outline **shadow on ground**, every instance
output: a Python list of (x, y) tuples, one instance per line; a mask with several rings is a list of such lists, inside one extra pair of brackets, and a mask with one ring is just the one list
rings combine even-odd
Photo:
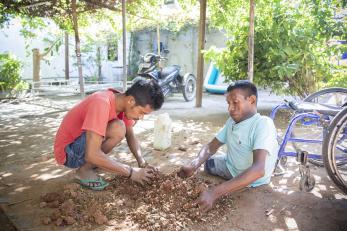
[[(52, 225), (48, 227), (42, 224), (40, 218), (46, 215), (48, 211), (40, 208), (40, 196), (45, 193), (62, 190), (64, 185), (73, 181), (73, 171), (56, 164), (52, 152), (54, 136), (60, 122), (68, 109), (77, 101), (77, 96), (70, 99), (42, 99), (2, 102), (0, 117), (0, 180), (1, 206), (7, 217), (0, 216), (1, 229), (6, 226), (5, 230), (12, 230), (7, 218), (21, 230), (39, 230), (58, 229)], [(287, 173), (280, 177), (274, 177), (271, 185), (253, 189), (248, 189), (233, 195), (235, 203), (233, 209), (229, 211), (230, 215), (224, 220), (219, 220), (214, 224), (203, 223), (193, 224), (188, 230), (339, 230), (347, 230), (347, 203), (346, 196), (339, 192), (329, 179), (323, 168), (313, 168), (312, 171), (316, 179), (317, 185), (311, 194), (298, 191), (299, 172), (295, 162), (290, 160)], [(194, 102), (184, 102), (183, 97), (177, 96), (167, 99), (162, 110), (147, 117), (136, 125), (135, 132), (141, 141), (145, 158), (148, 162), (159, 167), (162, 172), (170, 172), (194, 158), (202, 145), (212, 139), (214, 135), (222, 126), (227, 118), (226, 107), (224, 96), (206, 96), (202, 108), (194, 108)], [(153, 125), (158, 113), (167, 112), (173, 117), (172, 147), (165, 151), (157, 151), (152, 149)], [(110, 154), (115, 158), (125, 163), (135, 166), (135, 161), (124, 142)], [(263, 113), (269, 113), (269, 106), (280, 100), (276, 99), (265, 103), (260, 108)], [(91, 230), (117, 230), (111, 226), (102, 225), (91, 227)], [(287, 121), (281, 121), (275, 124), (280, 126)], [(70, 226), (58, 230), (71, 230)], [(204, 177), (210, 178), (203, 173), (199, 173)], [(221, 180), (212, 178), (216, 183)]]

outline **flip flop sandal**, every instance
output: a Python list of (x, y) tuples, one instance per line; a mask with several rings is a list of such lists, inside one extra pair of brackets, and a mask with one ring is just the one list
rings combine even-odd
[[(78, 182), (82, 187), (91, 189), (92, 190), (100, 191), (105, 189), (109, 184), (109, 183), (105, 181), (100, 177), (101, 178), (95, 179), (84, 179), (78, 180)], [(91, 186), (96, 183), (100, 184), (97, 186)]]

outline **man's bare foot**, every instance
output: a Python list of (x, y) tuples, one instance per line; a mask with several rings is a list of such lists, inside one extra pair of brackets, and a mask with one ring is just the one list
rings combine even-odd
[[(76, 179), (84, 181), (87, 180), (91, 182), (87, 184), (90, 187), (97, 187), (101, 186), (101, 184), (98, 180), (99, 178), (95, 171), (92, 167), (90, 168), (86, 166), (83, 166), (76, 170), (75, 177)], [(95, 182), (93, 181), (94, 179), (95, 181)]]

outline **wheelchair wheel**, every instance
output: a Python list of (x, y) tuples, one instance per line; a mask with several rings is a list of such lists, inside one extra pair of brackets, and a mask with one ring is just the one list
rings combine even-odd
[(333, 106), (342, 106), (347, 100), (347, 88), (335, 87), (334, 88), (330, 88), (324, 89), (309, 95), (302, 101), (307, 102), (318, 103), (325, 104)]
[[(302, 101), (307, 102), (320, 103), (329, 105), (334, 106), (341, 106), (345, 103), (347, 102), (347, 88), (335, 87), (331, 88), (324, 89), (309, 95)], [(319, 159), (308, 159), (308, 162), (316, 166), (320, 167), (324, 167), (323, 157)], [(343, 163), (337, 163), (338, 166), (341, 166), (347, 164), (342, 162)]]
[(337, 165), (346, 164), (347, 164), (347, 107), (346, 107), (336, 115), (333, 119), (328, 129), (327, 134), (323, 142), (323, 147), (322, 149), (324, 164), (328, 174), (331, 179), (336, 185), (339, 188), (345, 193), (347, 194), (347, 170), (346, 165), (340, 167)]

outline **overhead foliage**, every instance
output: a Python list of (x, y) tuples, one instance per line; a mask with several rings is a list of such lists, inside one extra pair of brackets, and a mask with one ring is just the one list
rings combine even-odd
[[(153, 6), (141, 9), (135, 16), (129, 15), (129, 22), (130, 30), (154, 29), (158, 26), (162, 29), (165, 29), (174, 32), (179, 32), (183, 28), (189, 25), (196, 25), (199, 20), (199, 1), (192, 1), (180, 0), (176, 3), (167, 5), (163, 4), (163, 1), (159, 1)], [(140, 16), (143, 15), (143, 17)]]
[[(0, 3), (0, 12), (2, 16), (0, 19), (0, 25), (5, 25), (11, 18), (15, 17), (20, 18), (22, 26), (21, 33), (30, 45), (30, 39), (34, 39), (38, 35), (40, 30), (44, 31), (52, 25), (52, 21), (62, 30), (72, 33), (73, 29), (71, 6), (71, 1), (61, 0), (50, 1), (42, 0), (5, 0)], [(147, 28), (155, 28), (159, 25), (161, 29), (167, 29), (173, 31), (180, 31), (185, 25), (197, 23), (198, 19), (199, 5), (197, 1), (189, 1), (179, 0), (179, 4), (174, 7), (169, 8), (164, 5), (162, 0), (148, 0), (144, 1), (138, 0), (126, 1), (127, 21), (128, 30), (139, 30)], [(77, 2), (78, 23), (80, 36), (84, 38), (88, 37), (88, 41), (94, 40), (98, 44), (106, 40), (109, 35), (115, 33), (120, 35), (122, 30), (121, 20), (121, 0), (105, 0), (101, 1), (95, 0), (81, 0)], [(61, 33), (58, 33), (56, 41), (60, 39)]]
[[(196, 23), (198, 20), (199, 6), (198, 1), (190, 1), (178, 0), (179, 3), (170, 8), (163, 4), (163, 0), (126, 0), (126, 6), (128, 25), (130, 29), (141, 29), (149, 27), (153, 27), (159, 25), (167, 29), (178, 30), (186, 23)], [(39, 18), (48, 18), (53, 20), (61, 29), (68, 30), (72, 30), (71, 15), (71, 1), (61, 0), (47, 1), (49, 0), (3, 0), (0, 4), (0, 14), (1, 12), (0, 24), (3, 24), (15, 15), (28, 19)], [(122, 8), (121, 4), (121, 0), (81, 0), (77, 2), (77, 11), (79, 18), (79, 25), (84, 26), (89, 25), (97, 20), (108, 21), (112, 24), (118, 26)]]
[[(255, 18), (255, 37), (254, 46), (255, 50), (254, 65), (254, 82), (260, 86), (270, 87), (277, 92), (304, 96), (316, 90), (320, 84), (328, 81), (333, 75), (333, 65), (330, 60), (332, 56), (340, 56), (342, 46), (334, 45), (327, 43), (333, 39), (346, 39), (346, 23), (336, 21), (333, 17), (334, 2), (322, 0), (303, 0), (291, 1), (269, 0), (257, 0)], [(226, 44), (226, 48), (219, 50), (213, 48), (206, 52), (205, 57), (215, 62), (229, 81), (247, 78), (248, 54), (248, 46), (249, 6), (247, 1), (227, 0), (209, 0), (212, 25), (225, 30), (230, 39)]]

